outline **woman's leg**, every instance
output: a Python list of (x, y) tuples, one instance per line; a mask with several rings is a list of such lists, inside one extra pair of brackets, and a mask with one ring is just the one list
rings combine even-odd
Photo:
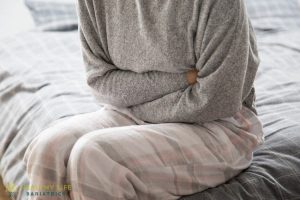
[[(244, 110), (231, 119), (206, 123), (202, 126), (182, 123), (171, 123), (118, 127), (94, 131), (80, 138), (73, 147), (68, 164), (68, 180), (72, 186), (71, 197), (75, 200), (165, 200), (177, 199), (181, 196), (195, 193), (221, 184), (236, 175), (249, 166), (252, 160), (252, 153), (261, 141), (261, 125), (253, 114), (249, 115)], [(233, 129), (227, 128), (232, 125)]]
[[(101, 108), (100, 110), (95, 112), (77, 115), (65, 120), (59, 122), (47, 128), (31, 142), (25, 153), (24, 160), (26, 164), (28, 177), (31, 185), (42, 187), (43, 186), (53, 185), (56, 187), (64, 184), (68, 184), (66, 178), (66, 170), (68, 163), (70, 153), (73, 146), (78, 139), (89, 132), (105, 128), (122, 126), (135, 125), (134, 121), (124, 115), (114, 111)], [(52, 199), (68, 199), (67, 196), (58, 197), (60, 196), (48, 197)], [(47, 196), (36, 196), (29, 199), (47, 199)]]

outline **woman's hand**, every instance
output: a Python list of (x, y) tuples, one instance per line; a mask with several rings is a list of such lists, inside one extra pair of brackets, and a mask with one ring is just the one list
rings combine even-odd
[(197, 81), (197, 76), (199, 71), (196, 69), (194, 69), (187, 72), (187, 79), (189, 84), (192, 85), (196, 83)]

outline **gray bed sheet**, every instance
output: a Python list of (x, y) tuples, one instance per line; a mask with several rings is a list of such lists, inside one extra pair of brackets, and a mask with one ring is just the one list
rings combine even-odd
[[(0, 39), (0, 171), (5, 185), (12, 183), (17, 187), (29, 184), (25, 172), (25, 167), (22, 161), (25, 150), (32, 139), (57, 120), (82, 113), (92, 112), (100, 108), (85, 82), (85, 73), (81, 56), (77, 31), (71, 32), (30, 32), (10, 37)], [(300, 199), (300, 29), (291, 31), (258, 35), (260, 56), (262, 60), (255, 83), (257, 96), (256, 104), (259, 116), (263, 123), (265, 134), (265, 144), (255, 151), (252, 165), (237, 176), (224, 184), (190, 196), (183, 197), (184, 200), (236, 200), (240, 199), (249, 200), (275, 200), (279, 199), (290, 200)], [(13, 199), (27, 199), (25, 191), (18, 189), (12, 194)]]

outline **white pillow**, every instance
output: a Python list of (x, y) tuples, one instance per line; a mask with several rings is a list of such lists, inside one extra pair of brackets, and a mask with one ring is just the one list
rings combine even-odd
[(29, 9), (37, 27), (43, 30), (67, 30), (76, 29), (78, 24), (75, 0), (25, 0), (25, 4)]
[(250, 17), (252, 21), (254, 28), (264, 30), (288, 30), (294, 28), (300, 28), (300, 8), (299, 4), (300, 0), (246, 0), (247, 9)]

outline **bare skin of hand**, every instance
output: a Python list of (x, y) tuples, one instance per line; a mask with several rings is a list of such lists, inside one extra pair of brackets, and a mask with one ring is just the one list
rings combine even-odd
[(194, 69), (187, 72), (187, 78), (189, 85), (192, 85), (196, 83), (197, 81), (198, 72), (200, 72), (196, 69)]

